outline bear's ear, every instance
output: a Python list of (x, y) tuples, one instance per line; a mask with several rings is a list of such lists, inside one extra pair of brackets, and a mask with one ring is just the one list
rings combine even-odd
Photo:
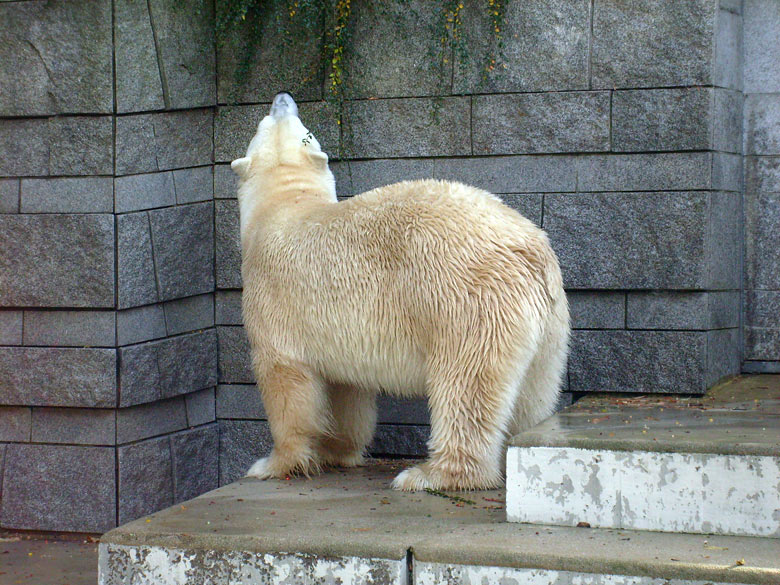
[(246, 178), (251, 161), (250, 157), (244, 157), (232, 161), (231, 166), (232, 170), (241, 178)]
[(308, 152), (310, 158), (315, 167), (322, 169), (327, 169), (328, 161), (328, 155), (320, 150), (311, 150), (311, 148)]

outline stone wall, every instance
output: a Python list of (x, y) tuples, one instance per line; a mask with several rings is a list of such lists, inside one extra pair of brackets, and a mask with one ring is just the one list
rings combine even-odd
[[(566, 0), (510, 2), (504, 26), (506, 67), (486, 78), (482, 60), (451, 55), (438, 67), (440, 3), (409, 2), (399, 11), (369, 0), (353, 3), (353, 51), (345, 57), (346, 100), (341, 115), (326, 100), (327, 72), (319, 66), (320, 37), (290, 48), (270, 20), (247, 78), (236, 81), (253, 23), (222, 44), (214, 39), (215, 2), (151, 0), (27, 1), (0, 2), (0, 527), (97, 532), (233, 480), (270, 447), (270, 433), (250, 369), (240, 313), (241, 274), (234, 178), (227, 163), (241, 155), (276, 91), (289, 90), (299, 102), (301, 118), (331, 155), (340, 198), (400, 179), (432, 177), (460, 180), (491, 190), (548, 231), (562, 263), (574, 328), (565, 397), (592, 391), (695, 393), (740, 370), (742, 259), (742, 20), (752, 33), (746, 40), (746, 305), (745, 368), (767, 368), (779, 363), (774, 255), (777, 110), (773, 100), (777, 56), (771, 42), (774, 2), (729, 0)], [(423, 455), (429, 425), (424, 402), (382, 399), (373, 454)], [(490, 32), (479, 1), (471, 0), (463, 7), (463, 40), (476, 56)]]

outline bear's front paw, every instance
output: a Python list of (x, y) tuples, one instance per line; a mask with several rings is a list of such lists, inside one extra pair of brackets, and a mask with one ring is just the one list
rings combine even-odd
[(271, 470), (270, 457), (266, 457), (257, 460), (249, 469), (246, 474), (247, 477), (254, 477), (265, 480), (275, 476)]
[(429, 478), (423, 469), (418, 466), (407, 469), (400, 473), (392, 482), (392, 488), (401, 491), (418, 491), (435, 487), (433, 483)]

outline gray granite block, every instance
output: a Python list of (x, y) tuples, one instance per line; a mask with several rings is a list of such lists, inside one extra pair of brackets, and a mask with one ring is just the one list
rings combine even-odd
[(116, 118), (116, 173), (120, 175), (151, 172), (204, 165), (212, 162), (213, 138), (213, 115), (211, 109), (200, 109), (170, 112), (124, 116)]
[(780, 290), (746, 290), (744, 293), (745, 307), (745, 315), (746, 325), (754, 327), (765, 328), (780, 327)]
[(22, 345), (23, 323), (23, 312), (14, 310), (0, 310), (0, 345)]
[(116, 411), (112, 409), (56, 408), (43, 408), (32, 408), (32, 442), (49, 443), (65, 443), (91, 445), (116, 445)]
[(151, 224), (158, 292), (162, 301), (214, 291), (214, 232), (213, 203), (206, 202), (150, 211), (149, 215)]
[(438, 159), (434, 161), (434, 178), (458, 181), (478, 187), (494, 193), (553, 192), (568, 192), (577, 190), (577, 158), (569, 156), (502, 156), (498, 157), (476, 158)]
[(0, 116), (26, 116), (68, 113), (111, 113), (113, 99), (112, 70), (111, 3), (104, 0), (92, 2), (7, 3), (0, 4), (0, 22), (4, 23), (0, 31)]
[(713, 100), (713, 89), (698, 88), (689, 88), (614, 91), (612, 95), (612, 149), (621, 152), (703, 150), (711, 148), (712, 128), (715, 122), (712, 104)]
[(605, 155), (587, 155), (577, 158), (577, 183), (579, 191), (619, 191), (709, 189), (711, 184), (712, 155), (708, 153), (692, 153), (625, 154)]
[(742, 0), (734, 0), (733, 5), (724, 6), (722, 2), (716, 18), (713, 82), (715, 86), (728, 88), (741, 91), (743, 86), (744, 53), (742, 7)]
[(342, 173), (342, 179), (340, 183), (344, 188), (338, 189), (339, 183), (337, 180), (337, 192), (339, 196), (359, 194), (381, 186), (407, 180), (428, 179), (434, 177), (434, 161), (430, 159), (385, 159), (381, 160), (349, 161), (346, 168)]
[(712, 117), (712, 147), (715, 151), (734, 153), (742, 153), (743, 147), (743, 95), (737, 91), (715, 88), (713, 92)]
[(6, 449), (1, 519), (3, 528), (50, 531), (68, 531), (102, 533), (116, 526), (116, 504), (115, 455), (112, 447), (9, 444)]
[(2, 494), (3, 486), (2, 481), (4, 469), (5, 455), (6, 449), (6, 445), (0, 442), (0, 515), (1, 513), (1, 508)]
[(218, 164), (214, 166), (214, 199), (237, 199), (238, 176), (233, 172), (229, 164)]
[[(147, 212), (118, 215), (116, 219), (117, 239), (117, 275), (118, 283), (117, 292), (119, 309), (154, 303), (159, 300), (156, 281), (150, 222)], [(127, 320), (133, 320), (129, 315)]]
[(0, 182), (0, 214), (18, 213), (20, 206), (20, 180), (16, 179), (2, 179)]
[(60, 311), (28, 310), (24, 312), (24, 331), (23, 344), (30, 346), (69, 346), (112, 347), (116, 345), (115, 315), (114, 311)]
[(219, 486), (219, 430), (217, 424), (211, 424), (207, 426), (174, 434), (170, 438), (170, 445), (173, 462), (174, 502), (179, 503), (196, 497)]
[(118, 511), (119, 524), (123, 524), (171, 505), (174, 501), (172, 465), (172, 459), (169, 438), (165, 437), (153, 439), (130, 445), (122, 446), (117, 449), (118, 457), (118, 490), (119, 494)]
[(626, 304), (625, 293), (606, 291), (602, 292), (588, 291), (573, 291), (566, 293), (569, 303), (571, 327), (575, 329), (621, 329), (625, 328), (626, 310)]
[(745, 156), (745, 189), (746, 193), (755, 193), (760, 191), (767, 192), (780, 192), (780, 157), (770, 156)]
[(745, 339), (744, 358), (750, 360), (762, 360), (767, 361), (780, 360), (780, 327), (767, 328), (746, 326), (744, 331)]
[(780, 256), (777, 252), (779, 244), (778, 237), (780, 233), (780, 193), (748, 192), (745, 199), (745, 287), (751, 289), (763, 289), (770, 290), (778, 288), (780, 280)]
[(569, 374), (569, 390), (575, 392), (607, 391), (624, 392), (678, 393), (699, 393), (705, 390), (705, 377), (707, 342), (707, 332), (627, 331), (610, 330), (612, 331), (581, 330), (573, 332), (568, 370)]
[(499, 194), (499, 196), (504, 203), (515, 210), (538, 226), (542, 226), (543, 194), (537, 194), (529, 193), (527, 194)]
[(742, 191), (743, 179), (743, 157), (738, 154), (733, 154), (714, 152), (712, 155), (712, 188), (725, 191)]
[(744, 362), (742, 366), (742, 373), (759, 374), (780, 374), (780, 361), (749, 361)]
[(164, 109), (165, 104), (154, 36), (148, 8), (148, 2), (141, 0), (128, 0), (114, 5), (114, 41), (116, 92), (117, 112), (122, 113), (138, 111)]
[[(544, 2), (510, 2), (503, 5), (505, 14), (501, 39), (504, 48), (499, 50), (494, 41), (493, 23), (486, 5), (478, 3), (466, 3), (462, 11), (463, 27), (463, 43), (469, 55), (465, 62), (459, 55), (455, 56), (454, 93), (520, 92), (583, 89), (588, 89), (588, 63), (590, 20), (590, 3), (586, 0), (552, 0)], [(486, 58), (492, 54), (497, 57), (494, 71), (488, 72)]]
[(470, 100), (466, 97), (446, 97), (442, 98), (413, 98), (357, 101), (349, 102), (344, 105), (342, 147), (344, 158), (378, 158), (470, 155), (471, 151), (469, 124), (465, 123), (470, 119)]
[(83, 178), (21, 179), (21, 213), (110, 213), (114, 212), (113, 197), (113, 182), (111, 178), (105, 177), (91, 177)]
[[(704, 383), (705, 388), (709, 388), (726, 377), (735, 375), (739, 373), (741, 364), (740, 331), (736, 328), (715, 330), (707, 332), (707, 359)], [(777, 335), (777, 351), (775, 355), (780, 358), (780, 335)]]
[[(255, 134), (259, 123), (269, 113), (270, 105), (265, 104), (241, 106), (225, 106), (218, 108), (215, 120), (215, 158), (217, 162), (227, 162), (245, 156), (248, 145)], [(339, 149), (339, 138), (338, 111), (326, 102), (303, 102), (298, 104), (300, 120), (317, 140), (323, 151), (336, 159)]]
[(53, 307), (114, 307), (114, 221), (111, 215), (96, 214), (82, 215), (39, 214), (35, 215), (0, 215), (0, 277), (3, 287), (0, 306)]
[(378, 424), (372, 441), (368, 447), (367, 452), (373, 456), (424, 457), (427, 453), (427, 442), (430, 432), (430, 427), (426, 425), (410, 425)]
[(217, 326), (219, 351), (219, 383), (245, 383), (250, 384), (254, 382), (254, 377), (251, 367), (249, 340), (243, 327)]
[(185, 395), (187, 418), (188, 426), (192, 427), (214, 422), (216, 418), (215, 407), (216, 402), (215, 397), (215, 388), (208, 388), (203, 390), (191, 393)]
[(718, 4), (710, 0), (649, 0), (639, 3), (619, 2), (600, 0), (594, 3), (592, 32), (591, 79), (593, 88), (623, 88), (710, 85), (713, 78), (714, 30)]
[(173, 177), (177, 204), (184, 204), (210, 200), (213, 199), (214, 187), (213, 166), (195, 167), (197, 168), (182, 169), (173, 171)]
[[(215, 309), (216, 321), (217, 325), (243, 325), (241, 291), (217, 291), (215, 299), (216, 303)], [(2, 319), (2, 313), (0, 313), (0, 319)]]
[(768, 155), (780, 155), (780, 94), (771, 94), (746, 95), (744, 105), (744, 142), (745, 154)]
[(744, 32), (744, 93), (775, 93), (780, 92), (780, 68), (776, 67), (780, 59), (780, 45), (776, 42), (780, 32), (780, 5), (774, 0), (749, 0), (745, 3), (743, 12)]
[(226, 485), (244, 476), (251, 465), (259, 458), (270, 454), (273, 444), (269, 424), (265, 421), (229, 420), (219, 420), (219, 467), (220, 485)]
[(710, 196), (704, 192), (667, 192), (663, 193), (600, 193), (559, 195), (551, 194), (545, 197), (544, 224), (559, 257), (566, 287), (574, 288), (624, 289), (647, 288), (709, 288), (713, 278), (709, 261), (713, 253), (709, 236)]
[(169, 172), (142, 174), (115, 178), (116, 213), (121, 213), (161, 207), (171, 206), (176, 203), (173, 175)]
[(167, 335), (164, 310), (162, 304), (155, 304), (129, 309), (116, 311), (117, 345), (121, 346), (134, 344), (164, 337)]
[(216, 235), (215, 239), (216, 253), (216, 287), (221, 288), (242, 288), (241, 263), (241, 254), (239, 212), (238, 201), (215, 201), (215, 219)]
[(215, 386), (217, 381), (217, 344), (214, 329), (145, 343), (119, 349), (120, 361), (119, 375), (121, 391), (120, 398), (120, 407), (124, 407), (176, 396)]
[(247, 419), (266, 420), (267, 416), (263, 404), (260, 391), (256, 384), (218, 384), (216, 391), (216, 415), (218, 419)]
[(476, 96), (472, 99), (472, 110), (473, 144), (474, 154), (524, 154), (610, 151), (610, 92), (556, 92), (550, 93)]
[(426, 398), (405, 398), (383, 395), (377, 397), (377, 422), (381, 424), (406, 424), (429, 425), (430, 419), (428, 405)]
[(9, 442), (29, 442), (31, 439), (31, 409), (27, 407), (0, 407), (0, 441)]
[(180, 396), (174, 398), (125, 408), (121, 408), (116, 411), (116, 444), (124, 444), (185, 429), (188, 425), (184, 397)]
[(668, 291), (646, 292), (628, 292), (627, 297), (627, 327), (631, 329), (698, 330), (733, 328), (739, 326), (740, 310), (740, 296), (738, 291), (708, 292), (676, 292)]
[(49, 175), (49, 147), (48, 124), (46, 119), (37, 118), (33, 119), (3, 119), (0, 125), (0, 176), (34, 176)]
[(111, 116), (88, 117), (84, 116), (50, 118), (48, 127), (49, 141), (49, 175), (113, 175), (113, 159), (114, 149), (113, 122)]
[(0, 378), (3, 382), (0, 404), (42, 406), (113, 407), (116, 402), (116, 351), (110, 349), (1, 347), (0, 352)]
[[(421, 0), (399, 3), (391, 3), (373, 0), (353, 4), (347, 32), (350, 37), (350, 46), (343, 63), (344, 93), (349, 98), (393, 97), (442, 95), (451, 94), (452, 64), (449, 46), (443, 45), (436, 31), (440, 24), (443, 8), (438, 6), (434, 9), (427, 3)], [(403, 45), (403, 50), (392, 51), (392, 59), (388, 59), (388, 46)]]
[(173, 335), (214, 326), (214, 300), (213, 295), (207, 294), (170, 301), (164, 304), (165, 317), (168, 334)]

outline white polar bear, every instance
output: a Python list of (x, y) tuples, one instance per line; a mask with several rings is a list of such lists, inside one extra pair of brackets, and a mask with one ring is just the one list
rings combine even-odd
[(375, 428), (377, 391), (403, 396), (427, 395), (432, 418), (428, 461), (399, 473), (392, 486), (401, 490), (493, 488), (500, 484), (505, 437), (547, 418), (556, 404), (568, 350), (569, 314), (558, 263), (545, 233), (490, 193), (458, 183), (433, 180), (409, 181), (381, 187), (338, 203), (327, 156), (298, 118), (296, 104), (288, 94), (278, 94), (249, 145), (246, 156), (231, 163), (239, 178), (244, 320), (252, 351), (252, 362), (275, 442), (271, 455), (254, 463), (247, 475), (264, 478), (319, 471), (322, 465), (358, 466)]

